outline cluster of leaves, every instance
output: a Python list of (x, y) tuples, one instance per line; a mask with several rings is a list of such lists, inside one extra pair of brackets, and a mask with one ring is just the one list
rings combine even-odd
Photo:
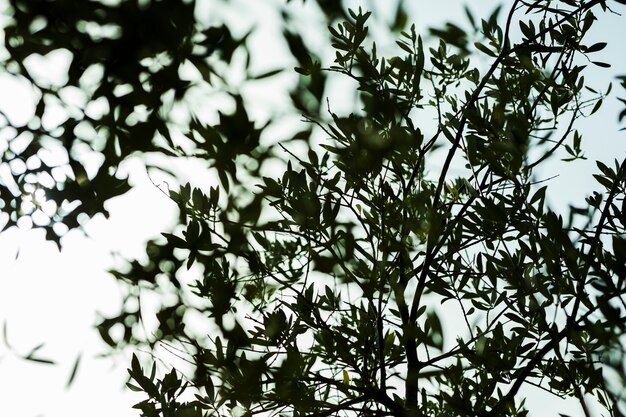
[[(114, 273), (136, 289), (130, 296), (139, 298), (141, 291), (160, 291), (164, 280), (177, 286), (177, 302), (164, 305), (158, 314), (158, 329), (146, 335), (137, 324), (129, 325), (125, 343), (162, 344), (189, 358), (194, 372), (185, 378), (195, 389), (196, 398), (166, 413), (165, 395), (154, 375), (147, 380), (135, 362), (130, 375), (151, 398), (139, 406), (147, 416), (184, 415), (191, 406), (195, 415), (260, 414), (278, 415), (515, 416), (528, 414), (519, 389), (531, 385), (563, 398), (577, 398), (584, 415), (590, 415), (585, 395), (592, 393), (611, 415), (623, 415), (621, 385), (608, 383), (603, 372), (611, 367), (624, 383), (622, 338), (625, 328), (626, 202), (626, 162), (599, 163), (596, 178), (605, 191), (589, 195), (583, 207), (571, 207), (569, 213), (555, 213), (546, 203), (547, 186), (539, 183), (533, 171), (556, 154), (570, 160), (583, 158), (576, 121), (597, 111), (605, 95), (586, 85), (581, 57), (604, 68), (608, 66), (591, 58), (604, 44), (585, 45), (584, 36), (608, 5), (606, 1), (515, 2), (501, 25), (498, 10), (479, 22), (468, 12), (470, 31), (453, 24), (432, 31), (440, 43), (428, 49), (413, 27), (399, 36), (399, 55), (382, 58), (368, 35), (368, 12), (350, 11), (346, 20), (330, 28), (336, 61), (327, 70), (356, 80), (362, 109), (345, 117), (331, 112), (332, 121), (309, 120), (328, 137), (320, 150), (311, 148), (305, 158), (286, 150), (291, 159), (281, 178), (264, 178), (246, 206), (215, 188), (208, 195), (187, 185), (170, 195), (180, 208), (184, 229), (149, 245), (150, 265), (134, 263), (129, 271)], [(195, 334), (190, 320), (198, 311), (212, 329), (207, 337)], [(190, 285), (180, 278), (181, 270), (195, 267), (201, 277)], [(437, 119), (431, 135), (425, 133), (430, 127), (419, 114), (431, 114)], [(306, 76), (316, 67), (310, 62), (297, 70)]]
[[(3, 71), (16, 81), (28, 85), (35, 101), (34, 112), (28, 123), (21, 123), (0, 112), (0, 127), (3, 137), (1, 167), (4, 174), (0, 180), (0, 208), (3, 214), (2, 229), (18, 225), (45, 229), (47, 239), (60, 243), (60, 238), (67, 229), (74, 229), (98, 213), (108, 215), (104, 202), (129, 190), (128, 178), (119, 171), (120, 164), (128, 158), (152, 153), (174, 158), (189, 157), (206, 159), (219, 173), (223, 184), (228, 184), (235, 174), (237, 156), (247, 155), (261, 162), (267, 157), (267, 149), (258, 145), (264, 126), (260, 129), (248, 118), (247, 105), (239, 92), (228, 84), (226, 75), (231, 71), (244, 71), (249, 82), (276, 75), (280, 69), (261, 74), (249, 74), (248, 67), (252, 51), (248, 50), (248, 40), (256, 35), (253, 30), (238, 38), (231, 34), (232, 22), (214, 20), (210, 23), (198, 21), (196, 2), (179, 0), (173, 2), (124, 0), (115, 2), (31, 1), (10, 1), (9, 15), (4, 31), (5, 54), (0, 62)], [(193, 89), (224, 93), (236, 104), (234, 114), (221, 114), (216, 129), (197, 118), (188, 101), (187, 93)], [(301, 83), (292, 90), (293, 107), (297, 114), (318, 114), (326, 77), (318, 71), (314, 83)], [(40, 77), (36, 61), (62, 55), (68, 67), (65, 79), (53, 80)], [(286, 14), (284, 36), (296, 61), (301, 67), (314, 62), (299, 35), (287, 29), (290, 17)], [(171, 116), (173, 107), (187, 106), (190, 121), (178, 120)], [(244, 69), (232, 59), (236, 52), (249, 54)], [(183, 71), (184, 66), (195, 68), (201, 79), (190, 79)], [(332, 15), (337, 14), (333, 7), (325, 6)], [(296, 139), (308, 139), (306, 131)], [(257, 169), (249, 168), (253, 177)]]

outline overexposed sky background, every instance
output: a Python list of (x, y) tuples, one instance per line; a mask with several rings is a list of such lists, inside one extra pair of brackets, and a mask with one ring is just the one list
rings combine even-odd
[[(152, 182), (159, 183), (159, 178), (149, 179), (140, 160), (132, 160), (124, 165), (136, 187), (127, 194), (109, 202), (110, 219), (96, 217), (86, 227), (88, 237), (76, 231), (68, 233), (63, 240), (63, 251), (59, 253), (54, 244), (45, 242), (43, 232), (13, 229), (0, 233), (0, 325), (6, 323), (8, 342), (18, 354), (24, 354), (44, 342), (36, 356), (55, 360), (57, 365), (44, 365), (24, 361), (7, 349), (0, 332), (0, 416), (19, 417), (137, 416), (131, 405), (145, 398), (124, 388), (129, 360), (125, 355), (109, 358), (97, 358), (107, 350), (93, 326), (97, 321), (97, 314), (112, 315), (119, 311), (120, 290), (112, 277), (105, 272), (116, 262), (113, 251), (130, 258), (143, 256), (144, 242), (169, 229), (176, 221), (176, 207)], [(544, 170), (546, 178), (558, 172), (560, 176), (550, 181), (548, 194), (554, 204), (565, 207), (568, 202), (580, 201), (594, 189), (599, 189), (590, 174), (595, 171), (595, 160), (611, 161), (624, 158), (626, 149), (626, 132), (617, 133), (616, 119), (621, 106), (613, 96), (594, 118), (582, 123), (583, 145), (589, 160), (566, 165), (554, 161)], [(271, 40), (281, 32), (273, 7), (284, 3), (278, 0), (264, 1), (231, 1), (231, 9), (224, 12), (230, 19), (241, 19), (242, 33), (247, 25), (255, 24), (259, 30), (258, 47), (265, 53), (256, 55), (258, 71), (291, 65), (281, 55), (282, 47)], [(593, 69), (585, 76), (591, 85), (604, 89), (613, 76), (626, 73), (626, 55), (622, 52), (626, 29), (624, 17), (606, 13), (592, 30), (588, 44), (608, 40), (609, 46), (593, 58), (613, 63), (611, 70)], [(419, 32), (426, 36), (425, 28), (446, 21), (460, 22), (467, 27), (462, 0), (439, 0), (435, 3), (413, 2), (409, 22), (415, 22)], [(28, 87), (0, 73), (0, 110), (18, 120), (28, 120), (33, 101), (29, 97)], [(257, 108), (250, 112), (262, 116), (273, 103), (275, 86), (251, 86), (247, 91), (253, 97), (258, 97)], [(176, 167), (182, 175), (207, 188), (214, 184), (199, 165), (188, 164)], [(477, 18), (485, 16), (497, 3), (490, 0), (476, 0), (470, 3)], [(63, 77), (63, 53), (59, 57), (44, 57), (37, 65), (45, 65), (46, 71), (56, 67)], [(577, 403), (553, 403), (562, 413), (581, 414)], [(82, 358), (74, 383), (67, 389), (66, 384), (78, 354)], [(351, 1), (349, 5), (381, 8), (388, 2), (371, 0), (367, 2)], [(527, 402), (537, 405), (545, 398), (534, 392)], [(334, 110), (341, 106), (342, 96), (330, 99)], [(293, 74), (278, 77), (278, 82), (293, 82)], [(0, 0), (0, 11), (6, 10), (6, 3)], [(615, 5), (617, 11), (626, 13), (626, 8)], [(214, 111), (209, 104), (205, 112)], [(207, 8), (199, 11), (205, 17)]]

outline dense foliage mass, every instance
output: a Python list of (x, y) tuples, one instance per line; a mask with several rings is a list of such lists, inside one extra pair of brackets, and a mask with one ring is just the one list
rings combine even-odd
[[(127, 269), (111, 271), (127, 289), (126, 308), (118, 316), (105, 319), (97, 326), (104, 340), (115, 348), (164, 348), (188, 362), (178, 370), (146, 372), (136, 356), (131, 362), (129, 387), (147, 395), (136, 407), (146, 416), (267, 415), (519, 416), (527, 414), (522, 388), (529, 385), (579, 402), (582, 415), (591, 416), (589, 399), (592, 394), (609, 415), (623, 415), (626, 248), (626, 161), (597, 162), (595, 177), (604, 191), (586, 195), (585, 204), (557, 213), (545, 202), (548, 185), (535, 174), (551, 158), (573, 161), (583, 158), (579, 120), (594, 114), (612, 89), (586, 85), (584, 72), (610, 66), (593, 58), (607, 43), (589, 43), (584, 36), (608, 14), (622, 8), (622, 1), (515, 1), (481, 19), (467, 10), (467, 21), (429, 30), (430, 46), (407, 20), (401, 3), (386, 33), (397, 40), (395, 52), (382, 54), (367, 27), (376, 16), (361, 9), (345, 11), (337, 3), (318, 1), (328, 21), (334, 62), (326, 64), (294, 30), (282, 32), (301, 77), (290, 94), (294, 113), (304, 115), (303, 130), (288, 138), (268, 139), (266, 127), (250, 119), (245, 97), (229, 88), (225, 76), (236, 53), (255, 55), (247, 46), (248, 35), (238, 38), (224, 25), (202, 26), (194, 12), (194, 1), (93, 3), (84, 8), (71, 1), (14, 1), (14, 18), (5, 30), (6, 69), (31, 81), (40, 95), (33, 122), (12, 127), (15, 137), (2, 160), (13, 169), (13, 182), (0, 189), (10, 226), (17, 223), (30, 196), (42, 187), (54, 210), (42, 225), (56, 241), (55, 222), (75, 227), (80, 212), (90, 216), (104, 211), (103, 202), (129, 189), (125, 179), (116, 177), (116, 169), (124, 159), (142, 152), (205, 159), (219, 178), (219, 186), (193, 187), (187, 183), (168, 193), (180, 210), (180, 227), (147, 244), (148, 262), (130, 261)], [(184, 126), (169, 120), (172, 103), (183, 102), (193, 83), (181, 77), (181, 66), (193, 64), (209, 87), (229, 93), (233, 111), (219, 111), (216, 123), (204, 123), (192, 115)], [(67, 82), (60, 86), (42, 85), (28, 73), (27, 58), (62, 48), (72, 53)], [(352, 80), (358, 94), (358, 107), (348, 114), (335, 113), (326, 82), (330, 75)], [(50, 144), (66, 149), (68, 174), (60, 177), (42, 156), (39, 164), (27, 163)], [(67, 119), (51, 130), (39, 121), (54, 101), (67, 107)], [(101, 166), (90, 175), (78, 156), (84, 147), (103, 155)], [(83, 105), (75, 109), (62, 101), (67, 89), (80, 91)], [(162, 300), (157, 312), (143, 311), (141, 299), (147, 293)], [(284, 27), (293, 27), (293, 1), (283, 9)], [(89, 103), (104, 102), (107, 110), (95, 117), (86, 110)], [(123, 337), (114, 339), (111, 328), (124, 327)], [(278, 176), (266, 166), (285, 166)], [(20, 170), (14, 160), (28, 161)]]

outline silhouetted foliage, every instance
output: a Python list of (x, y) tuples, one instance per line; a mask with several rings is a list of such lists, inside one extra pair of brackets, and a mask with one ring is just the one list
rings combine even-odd
[[(226, 22), (203, 22), (197, 19), (196, 1), (66, 1), (11, 1), (12, 15), (4, 29), (4, 44), (9, 54), (1, 62), (3, 69), (20, 81), (27, 80), (36, 100), (33, 117), (27, 124), (14, 124), (7, 115), (1, 114), (4, 135), (8, 137), (7, 146), (3, 149), (2, 166), (11, 174), (0, 179), (1, 210), (8, 215), (3, 227), (12, 227), (23, 217), (28, 228), (32, 223), (45, 229), (47, 238), (60, 244), (60, 235), (99, 213), (108, 214), (103, 203), (130, 190), (127, 178), (119, 173), (119, 165), (130, 157), (155, 153), (175, 158), (190, 157), (206, 159), (218, 172), (225, 188), (235, 176), (235, 158), (246, 154), (261, 163), (268, 156), (266, 147), (258, 145), (263, 130), (272, 120), (260, 127), (248, 118), (246, 106), (239, 92), (231, 87), (226, 79), (230, 71), (246, 71), (252, 52), (245, 46), (251, 32), (239, 37), (233, 35)], [(193, 88), (230, 95), (236, 105), (234, 113), (220, 113), (218, 125), (212, 126), (198, 117), (186, 95)], [(308, 69), (318, 74), (312, 83), (302, 83), (293, 89), (292, 97), (297, 114), (317, 114), (326, 78), (312, 67)], [(49, 81), (37, 76), (33, 58), (60, 53), (68, 55), (67, 79)], [(311, 67), (313, 62), (300, 37), (285, 28), (285, 38), (300, 66)], [(171, 116), (172, 109), (181, 105), (186, 106), (191, 120), (180, 121)], [(254, 82), (279, 73), (278, 68), (263, 74), (247, 74), (246, 80)], [(248, 54), (246, 68), (231, 62), (236, 51)], [(181, 72), (184, 66), (192, 66), (201, 78), (192, 80)], [(97, 154), (100, 162), (88, 166), (86, 160)], [(57, 117), (60, 111), (62, 121), (45, 121)], [(303, 132), (296, 140), (307, 139), (307, 132)], [(257, 175), (256, 169), (248, 169), (250, 175)]]
[[(237, 40), (225, 26), (202, 28), (194, 21), (191, 2), (147, 2), (143, 9), (133, 2), (86, 8), (67, 2), (15, 2), (15, 19), (5, 38), (12, 54), (5, 67), (28, 77), (23, 62), (30, 53), (66, 47), (74, 56), (67, 85), (79, 86), (83, 71), (100, 64), (104, 70), (89, 100), (105, 97), (110, 110), (97, 119), (81, 113), (63, 123), (57, 136), (31, 124), (14, 129), (34, 137), (25, 151), (9, 155), (20, 159), (37, 153), (45, 136), (64, 144), (74, 173), (47, 190), (50, 199), (82, 202), (77, 208), (54, 219), (74, 227), (77, 212), (102, 213), (104, 201), (127, 190), (128, 184), (114, 173), (121, 160), (138, 152), (207, 159), (220, 181), (219, 186), (194, 187), (187, 183), (168, 193), (180, 210), (180, 226), (147, 245), (148, 262), (129, 261), (128, 268), (111, 271), (127, 289), (126, 307), (118, 316), (104, 319), (98, 327), (104, 341), (114, 348), (153, 348), (157, 357), (168, 351), (188, 362), (179, 369), (147, 372), (135, 355), (130, 366), (130, 389), (146, 393), (146, 400), (136, 405), (144, 416), (262, 415), (329, 416), (333, 415), (452, 416), (526, 416), (523, 389), (527, 385), (579, 402), (583, 415), (590, 416), (590, 394), (613, 416), (623, 415), (626, 250), (625, 161), (599, 162), (594, 175), (603, 191), (587, 195), (583, 206), (556, 212), (546, 201), (547, 186), (535, 173), (548, 160), (561, 157), (564, 163), (584, 158), (578, 121), (595, 113), (612, 90), (588, 85), (583, 77), (590, 64), (600, 69), (610, 65), (593, 58), (607, 43), (586, 44), (585, 34), (623, 1), (513, 1), (481, 19), (467, 10), (468, 23), (451, 23), (429, 31), (435, 42), (422, 40), (400, 5), (387, 34), (395, 33), (397, 50), (383, 54), (368, 30), (371, 14), (360, 9), (344, 11), (339, 2), (318, 1), (330, 24), (328, 29), (335, 62), (326, 64), (289, 25), (291, 17), (286, 10), (284, 37), (301, 78), (291, 95), (294, 112), (304, 115), (303, 130), (282, 141), (264, 144), (265, 129), (250, 119), (243, 96), (231, 92), (235, 110), (220, 112), (217, 124), (207, 125), (192, 117), (184, 132), (191, 146), (178, 148), (169, 131), (167, 100), (181, 100), (188, 85), (177, 76), (182, 62), (194, 63), (210, 85), (221, 76), (210, 56), (227, 63), (252, 34)], [(99, 171), (81, 182), (72, 149), (81, 139), (72, 134), (79, 123), (89, 123), (104, 135), (97, 150), (105, 156)], [(352, 80), (358, 93), (358, 108), (347, 114), (335, 113), (325, 85), (330, 73)], [(94, 18), (121, 28), (114, 38), (96, 41), (76, 23)], [(14, 173), (20, 192), (2, 189), (6, 211), (19, 210), (19, 196), (27, 193), (28, 173)], [(141, 63), (165, 51), (169, 59), (154, 72)], [(161, 301), (156, 312), (143, 311), (141, 297), (148, 293)], [(286, 163), (281, 173), (265, 168), (265, 162), (278, 157)], [(33, 32), (32, 20), (40, 15), (46, 16), (46, 28)], [(139, 104), (149, 110), (143, 120), (131, 117)], [(59, 89), (38, 86), (44, 95), (59, 96)], [(114, 325), (125, 328), (121, 339), (111, 335)], [(133, 89), (122, 96), (114, 91), (126, 83)], [(138, 33), (127, 29), (142, 19)], [(305, 149), (291, 144), (304, 138)], [(244, 156), (259, 163), (246, 165)]]

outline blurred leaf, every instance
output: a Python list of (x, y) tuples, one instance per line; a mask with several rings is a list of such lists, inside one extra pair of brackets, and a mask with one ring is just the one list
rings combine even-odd
[(73, 383), (77, 374), (81, 360), (83, 354), (79, 354), (76, 358), (73, 365), (69, 376), (67, 381), (66, 388), (69, 388)]

